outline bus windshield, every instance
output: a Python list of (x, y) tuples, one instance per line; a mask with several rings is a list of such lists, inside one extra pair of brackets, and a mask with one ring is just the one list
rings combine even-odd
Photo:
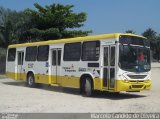
[(146, 46), (145, 47), (145, 42), (143, 45), (143, 41), (139, 46), (138, 44), (134, 45), (129, 43), (129, 44), (120, 43), (119, 50), (119, 64), (120, 68), (126, 71), (135, 72), (145, 72), (150, 71), (151, 67), (150, 62), (150, 48)]

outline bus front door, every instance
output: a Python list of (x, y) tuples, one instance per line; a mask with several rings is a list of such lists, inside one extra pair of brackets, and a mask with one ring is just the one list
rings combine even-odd
[(51, 71), (52, 75), (51, 82), (53, 84), (59, 84), (60, 82), (60, 73), (61, 59), (61, 49), (57, 48), (55, 49), (53, 49), (52, 52), (52, 73)]
[(114, 90), (115, 80), (115, 46), (113, 45), (108, 45), (110, 46), (105, 46), (103, 49), (103, 88), (107, 89), (108, 90)]
[(22, 72), (23, 68), (22, 70), (24, 56), (24, 52), (23, 51), (19, 51), (17, 52), (18, 56), (18, 58), (17, 62), (18, 60), (17, 65), (18, 63), (17, 68), (17, 78), (18, 80), (22, 80), (23, 77), (22, 76), (23, 70)]

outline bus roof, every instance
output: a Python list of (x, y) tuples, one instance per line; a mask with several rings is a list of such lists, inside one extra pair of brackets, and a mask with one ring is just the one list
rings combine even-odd
[(110, 34), (105, 34), (90, 36), (79, 37), (71, 38), (62, 39), (54, 40), (43, 41), (37, 42), (33, 42), (27, 43), (17, 44), (9, 45), (8, 48), (13, 48), (20, 47), (29, 46), (44, 45), (53, 44), (64, 43), (68, 43), (77, 42), (84, 41), (99, 40), (106, 39), (115, 38), (119, 38), (120, 35), (136, 36), (138, 37), (145, 38), (145, 37), (133, 34), (127, 33), (114, 33)]

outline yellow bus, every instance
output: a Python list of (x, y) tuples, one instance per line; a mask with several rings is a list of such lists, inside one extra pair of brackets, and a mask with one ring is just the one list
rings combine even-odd
[(26, 81), (29, 87), (35, 87), (37, 83), (46, 84), (53, 86), (58, 86), (75, 88), (79, 88), (81, 93), (87, 96), (91, 96), (94, 90), (114, 92), (130, 91), (134, 91), (149, 90), (151, 86), (150, 69), (151, 71), (150, 51), (150, 47), (147, 39), (141, 36), (132, 34), (116, 33), (111, 34), (106, 34), (91, 36), (72, 38), (56, 40), (52, 40), (37, 42), (19, 44), (9, 45), (8, 50), (6, 61), (6, 73), (9, 78), (17, 80), (21, 80)]

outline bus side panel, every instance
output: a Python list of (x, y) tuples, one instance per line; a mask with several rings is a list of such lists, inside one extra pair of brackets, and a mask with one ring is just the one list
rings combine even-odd
[(102, 89), (103, 85), (102, 87), (103, 81), (101, 78), (94, 78), (94, 90), (102, 90)]
[(42, 62), (38, 61), (34, 63), (34, 65), (33, 69), (35, 73), (35, 82), (38, 83), (49, 84), (49, 68), (48, 61), (40, 61)]
[(27, 77), (27, 73), (30, 72), (32, 72), (34, 74), (35, 82), (36, 83), (49, 84), (49, 80), (48, 67), (48, 61), (43, 62), (33, 61), (28, 61), (30, 62), (26, 61), (25, 61), (23, 69), (26, 71), (24, 72), (26, 73), (22, 74), (22, 76), (24, 79), (24, 81)]
[(79, 86), (79, 77), (74, 77), (64, 76), (60, 76), (59, 79), (61, 79), (60, 85), (66, 87), (79, 88), (80, 84)]
[(6, 76), (12, 79), (16, 79), (15, 66), (15, 62), (7, 62), (6, 65)]
[(15, 74), (16, 68), (16, 64), (15, 66), (16, 62), (15, 64), (16, 60), (15, 58), (15, 61), (9, 61), (7, 60), (8, 58), (8, 54), (7, 52), (6, 62), (6, 76), (9, 78), (16, 80), (17, 79), (16, 76), (16, 72)]

